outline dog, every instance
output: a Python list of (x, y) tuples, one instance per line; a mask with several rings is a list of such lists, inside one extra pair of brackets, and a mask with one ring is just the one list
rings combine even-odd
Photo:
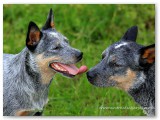
[(151, 116), (155, 115), (155, 44), (154, 44), (147, 46), (140, 45), (136, 43), (136, 40), (138, 32), (138, 27), (136, 26), (132, 26), (134, 27), (129, 28), (121, 39), (117, 42), (109, 46), (102, 54), (102, 59), (100, 63), (99, 63), (94, 67), (90, 69), (87, 73), (87, 77), (90, 83), (96, 86), (103, 87), (115, 86), (116, 87), (122, 89), (130, 94), (136, 102), (142, 107), (147, 115)]
[(65, 76), (69, 77), (73, 77), (78, 74), (83, 73), (87, 70), (86, 66), (82, 66), (78, 69), (74, 64), (78, 62), (82, 59), (83, 53), (79, 50), (71, 47), (68, 42), (68, 39), (60, 33), (55, 30), (54, 23), (54, 19), (52, 9), (50, 9), (47, 19), (45, 24), (41, 31), (35, 23), (31, 21), (28, 26), (28, 30), (26, 40), (26, 47), (19, 53), (14, 55), (12, 54), (4, 54), (3, 57), (3, 116), (27, 116), (42, 115), (43, 109), (45, 105), (48, 101), (48, 89), (53, 77), (56, 73), (60, 73)]

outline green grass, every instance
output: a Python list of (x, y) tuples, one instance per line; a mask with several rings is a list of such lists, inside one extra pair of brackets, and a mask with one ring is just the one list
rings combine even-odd
[[(84, 55), (83, 60), (77, 64), (79, 66), (83, 64), (87, 65), (90, 68), (95, 65), (99, 62), (101, 58), (101, 54), (104, 49), (113, 43), (119, 40), (127, 29), (136, 24), (139, 28), (139, 34), (137, 40), (138, 43), (145, 45), (151, 44), (155, 42), (155, 5), (120, 5), (115, 5), (4, 5), (3, 26), (3, 49), (5, 53), (10, 53), (14, 54), (20, 52), (25, 46), (25, 42), (27, 29), (29, 21), (34, 21), (41, 28), (45, 22), (49, 9), (52, 8), (54, 12), (55, 20), (54, 20), (57, 31), (61, 32), (63, 34), (68, 37), (71, 45), (72, 46), (79, 49), (83, 51)], [(124, 110), (116, 109), (113, 110), (109, 109), (100, 109), (99, 106), (110, 107), (139, 107), (128, 94), (121, 90), (114, 88), (98, 88), (89, 84), (86, 78), (85, 74), (76, 77), (72, 79), (66, 78), (58, 74), (56, 74), (52, 83), (50, 87), (49, 97), (50, 101), (46, 106), (44, 110), (44, 115), (48, 116), (52, 115), (57, 116), (142, 116), (144, 115), (142, 110), (132, 109), (122, 109)]]

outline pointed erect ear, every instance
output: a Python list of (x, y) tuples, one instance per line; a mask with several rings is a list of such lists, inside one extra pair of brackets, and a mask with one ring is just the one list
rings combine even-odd
[(35, 49), (39, 42), (42, 36), (42, 34), (38, 27), (35, 23), (31, 21), (30, 23), (29, 23), (27, 36), (26, 41), (26, 46), (27, 46), (29, 50), (33, 51)]
[(42, 29), (45, 30), (49, 28), (54, 28), (54, 18), (53, 13), (51, 8), (50, 11), (48, 15), (47, 20), (45, 24)]
[(138, 27), (136, 26), (132, 26), (134, 27), (129, 28), (126, 32), (122, 38), (122, 40), (129, 41), (136, 41), (137, 36), (138, 32)]
[(155, 61), (155, 44), (151, 45), (146, 47), (144, 47), (139, 50), (140, 54), (140, 57), (139, 62), (140, 66), (145, 67), (149, 66), (147, 65), (152, 65)]

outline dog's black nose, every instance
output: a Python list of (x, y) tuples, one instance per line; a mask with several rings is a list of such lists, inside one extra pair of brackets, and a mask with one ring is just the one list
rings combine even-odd
[(83, 52), (79, 52), (77, 55), (77, 59), (80, 60), (81, 60), (83, 56)]
[(93, 73), (94, 72), (89, 71), (86, 73), (87, 75), (88, 80), (92, 83), (95, 76)]

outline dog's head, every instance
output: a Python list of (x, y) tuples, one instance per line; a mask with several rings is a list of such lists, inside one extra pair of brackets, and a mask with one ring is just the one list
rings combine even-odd
[(41, 31), (38, 27), (34, 22), (30, 22), (28, 27), (28, 31), (26, 41), (26, 45), (32, 55), (35, 55), (37, 63), (39, 64), (41, 70), (42, 69), (46, 69), (46, 72), (57, 72), (61, 73), (66, 76), (72, 77), (79, 73), (81, 73), (85, 71), (86, 69), (86, 67), (82, 67), (81, 69), (78, 69), (74, 64), (78, 62), (82, 59), (83, 53), (79, 50), (74, 48), (69, 45), (67, 37), (64, 36), (60, 33), (56, 31), (54, 23), (54, 19), (52, 11), (52, 8), (49, 13), (45, 24)]
[(121, 40), (108, 47), (102, 54), (102, 58), (101, 62), (97, 64), (97, 65), (87, 72), (87, 76), (90, 83), (97, 86), (101, 87), (114, 86), (118, 87), (127, 91), (132, 88), (138, 87), (139, 86), (143, 83), (145, 82), (145, 77), (146, 77), (143, 71), (147, 69), (154, 64), (155, 60), (155, 45), (152, 45), (145, 47), (142, 46), (137, 44), (136, 41), (138, 30), (139, 29), (135, 26), (127, 30), (127, 31), (121, 39)]

